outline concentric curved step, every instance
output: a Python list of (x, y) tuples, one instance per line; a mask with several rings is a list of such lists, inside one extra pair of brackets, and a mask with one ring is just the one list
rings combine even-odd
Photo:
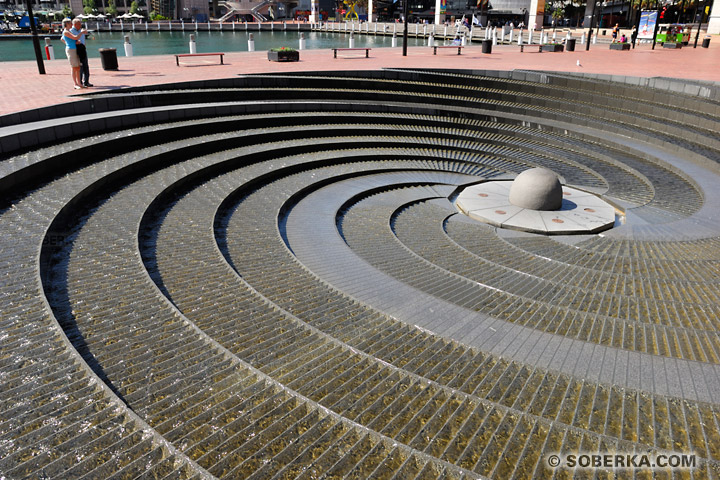
[[(59, 106), (0, 118), (1, 259), (0, 374), (0, 476), (76, 478), (582, 478), (587, 471), (548, 467), (546, 456), (576, 451), (697, 455), (698, 466), (680, 476), (720, 478), (720, 341), (717, 337), (718, 282), (720, 105), (702, 97), (657, 95), (646, 89), (543, 73), (389, 71), (247, 75), (219, 81), (129, 89), (92, 95), (73, 105), (75, 114), (66, 117)], [(490, 179), (509, 179), (535, 165), (554, 169), (568, 185), (601, 195), (624, 210), (624, 222), (601, 235), (549, 238), (489, 228), (460, 215), (451, 204), (460, 188)], [(614, 472), (600, 469), (591, 475), (610, 478)]]

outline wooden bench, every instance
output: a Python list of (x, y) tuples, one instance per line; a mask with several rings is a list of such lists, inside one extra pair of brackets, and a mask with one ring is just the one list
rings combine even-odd
[(442, 49), (447, 48), (453, 49), (457, 48), (458, 53), (456, 54), (461, 55), (461, 51), (463, 47), (462, 45), (452, 45), (436, 46), (434, 45), (430, 47), (433, 48), (433, 55), (437, 55), (437, 49), (440, 48)]
[(538, 47), (538, 53), (542, 53), (542, 44), (524, 44), (520, 45), (520, 50), (521, 54), (523, 52), (525, 47)]
[(340, 51), (360, 51), (364, 50), (365, 52), (365, 58), (369, 58), (369, 52), (372, 48), (359, 47), (361, 48), (331, 48), (332, 51), (333, 49), (334, 54), (334, 58), (337, 58), (337, 52)]
[(175, 54), (176, 62), (177, 66), (179, 66), (179, 58), (182, 57), (186, 57), (207, 56), (219, 56), (220, 58), (220, 65), (224, 65), (223, 59), (224, 53), (195, 53), (193, 54)]

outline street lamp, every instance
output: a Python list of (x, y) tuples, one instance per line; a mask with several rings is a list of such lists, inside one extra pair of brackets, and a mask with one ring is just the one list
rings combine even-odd
[(593, 23), (595, 19), (597, 3), (598, 3), (597, 0), (593, 0), (593, 7), (591, 16), (589, 24), (588, 35), (586, 41), (586, 51), (588, 51), (590, 47), (591, 40), (593, 27)]
[(30, 23), (32, 35), (32, 41), (35, 53), (39, 74), (46, 74), (40, 46), (37, 29), (37, 26), (34, 20), (34, 17), (32, 9), (32, 0), (27, 0), (27, 6), (28, 16)]

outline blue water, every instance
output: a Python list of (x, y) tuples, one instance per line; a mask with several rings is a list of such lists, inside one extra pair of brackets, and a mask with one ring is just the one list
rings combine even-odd
[[(251, 32), (254, 36), (256, 52), (278, 47), (287, 47), (298, 48), (300, 32), (294, 31), (259, 31), (245, 32), (239, 24), (235, 32), (180, 31), (164, 32), (153, 31), (119, 32), (100, 32), (91, 34), (87, 44), (89, 57), (99, 57), (98, 48), (116, 48), (118, 56), (124, 56), (124, 36), (128, 35), (133, 46), (133, 52), (135, 56), (183, 53), (189, 53), (189, 34), (195, 35), (198, 52), (223, 52), (248, 51), (248, 37)], [(31, 39), (0, 40), (0, 61), (35, 60), (34, 51)], [(349, 34), (320, 32), (305, 32), (306, 49), (316, 49), (336, 47), (347, 47), (349, 43)], [(391, 47), (392, 36), (359, 35), (355, 34), (355, 47)], [(64, 59), (64, 43), (60, 40), (52, 40), (56, 59)], [(421, 38), (408, 38), (408, 46), (421, 46), (427, 43)], [(44, 37), (40, 36), (41, 47), (44, 55)], [(402, 46), (402, 37), (398, 34), (398, 46)]]

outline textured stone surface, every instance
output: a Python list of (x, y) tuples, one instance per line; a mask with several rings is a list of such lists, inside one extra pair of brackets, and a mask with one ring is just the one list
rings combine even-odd
[[(0, 320), (0, 472), (9, 478), (512, 478), (585, 477), (586, 471), (548, 469), (547, 455), (577, 450), (697, 454), (693, 478), (717, 478), (720, 467), (720, 350), (717, 264), (720, 239), (716, 110), (694, 111), (695, 102), (651, 105), (662, 114), (624, 123), (646, 105), (601, 83), (545, 76), (546, 83), (455, 73), (386, 71), (369, 74), (305, 74), (236, 78), (210, 86), (188, 85), (139, 93), (118, 92), (93, 101), (111, 109), (88, 121), (85, 139), (73, 138), (73, 128), (56, 133), (73, 141), (18, 151), (0, 161), (1, 180), (12, 198), (0, 208), (2, 316)], [(557, 171), (569, 188), (604, 196), (628, 211), (628, 222), (600, 235), (550, 237), (493, 228), (459, 214), (452, 203), (463, 189), (509, 178), (537, 165)], [(580, 93), (606, 100), (613, 108), (576, 107)], [(488, 194), (508, 194), (502, 185)]]

